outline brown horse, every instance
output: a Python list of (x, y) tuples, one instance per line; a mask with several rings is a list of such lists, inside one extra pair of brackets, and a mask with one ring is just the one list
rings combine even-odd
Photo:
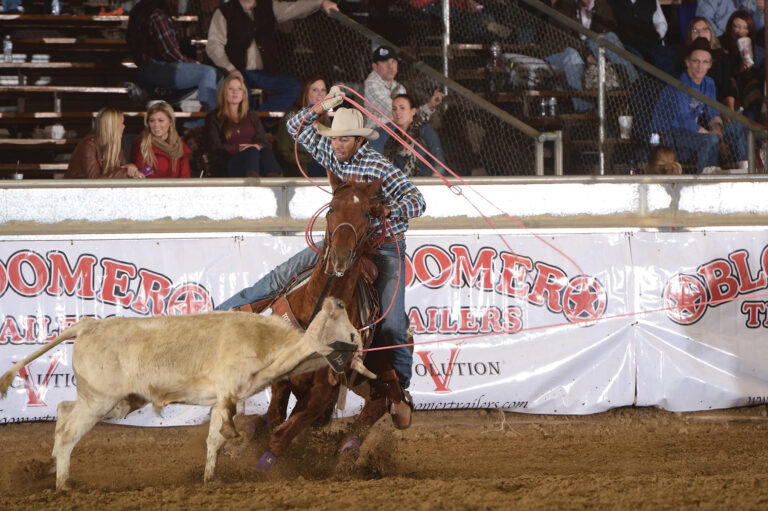
[[(374, 253), (377, 234), (370, 231), (370, 220), (381, 207), (380, 193), (381, 179), (368, 183), (350, 181), (343, 183), (332, 173), (328, 173), (334, 196), (328, 208), (326, 234), (323, 250), (307, 282), (287, 292), (285, 297), (299, 326), (305, 328), (322, 296), (334, 296), (346, 303), (351, 322), (359, 328), (376, 318), (367, 318), (361, 303), (360, 282), (368, 281), (371, 287), (376, 278), (374, 263), (365, 255)], [(268, 447), (256, 468), (268, 471), (280, 456), (287, 450), (294, 438), (308, 426), (325, 424), (329, 421), (341, 387), (340, 380), (328, 367), (312, 373), (305, 373), (275, 384), (272, 388), (272, 397), (266, 417), (259, 417), (246, 421), (242, 430), (252, 434), (262, 423), (273, 429)], [(373, 351), (366, 359), (365, 365), (380, 377), (376, 381), (368, 380), (348, 370), (347, 375), (351, 384), (358, 384), (355, 390), (366, 400), (363, 409), (354, 422), (352, 429), (342, 448), (344, 462), (354, 461), (358, 456), (362, 439), (370, 428), (387, 410), (386, 398), (398, 400), (402, 397), (396, 374), (390, 364), (388, 351)], [(292, 392), (296, 397), (296, 404), (290, 416), (286, 421), (287, 404)], [(240, 308), (257, 312), (265, 306), (262, 301)], [(273, 310), (282, 314), (273, 303)], [(374, 315), (379, 307), (373, 307)]]

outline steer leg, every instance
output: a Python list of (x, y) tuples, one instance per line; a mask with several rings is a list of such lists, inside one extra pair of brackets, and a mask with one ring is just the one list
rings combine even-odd
[(235, 397), (222, 397), (220, 396), (211, 411), (211, 416), (207, 441), (207, 454), (204, 475), (204, 482), (208, 484), (213, 478), (219, 449), (224, 443), (226, 439), (222, 432), (222, 426), (226, 424), (231, 424), (233, 413), (231, 403), (236, 402)]
[(67, 405), (59, 409), (65, 413), (59, 415), (56, 426), (53, 456), (56, 460), (56, 490), (68, 490), (69, 470), (72, 450), (82, 437), (86, 433), (112, 410), (116, 403), (115, 399), (82, 400), (79, 395), (73, 406)]

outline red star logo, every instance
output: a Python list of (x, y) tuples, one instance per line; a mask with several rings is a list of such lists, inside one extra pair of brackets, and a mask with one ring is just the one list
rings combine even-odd
[(605, 312), (607, 297), (604, 287), (595, 277), (586, 276), (573, 277), (564, 291), (563, 304), (563, 310), (567, 319), (572, 322), (579, 322), (585, 325), (593, 324), (583, 322), (599, 319)]
[(212, 301), (207, 291), (201, 286), (197, 284), (184, 284), (174, 291), (168, 299), (168, 306), (167, 310), (169, 315), (178, 315), (193, 314), (208, 311), (213, 309)]
[(690, 275), (680, 274), (669, 280), (663, 292), (663, 301), (667, 316), (674, 322), (685, 325), (692, 324), (699, 320), (703, 315), (706, 309), (707, 294), (704, 284), (696, 278)]

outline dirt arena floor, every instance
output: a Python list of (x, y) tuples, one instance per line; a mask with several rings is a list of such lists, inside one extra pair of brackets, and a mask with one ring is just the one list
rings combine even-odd
[(481, 410), (418, 413), (410, 430), (396, 431), (386, 417), (376, 425), (357, 463), (348, 472), (335, 469), (335, 453), (345, 420), (334, 421), (330, 427), (304, 433), (266, 478), (252, 469), (268, 440), (263, 434), (242, 447), (237, 455), (220, 455), (215, 484), (202, 485), (206, 425), (195, 427), (143, 428), (100, 424), (84, 437), (72, 455), (72, 492), (55, 493), (53, 476), (39, 474), (53, 444), (54, 423), (26, 423), (0, 426), (0, 509), (59, 509), (86, 510), (119, 509), (309, 509), (313, 510), (550, 509), (768, 509), (768, 409), (764, 405), (748, 408), (680, 414), (645, 408), (624, 408), (589, 416), (537, 416)]

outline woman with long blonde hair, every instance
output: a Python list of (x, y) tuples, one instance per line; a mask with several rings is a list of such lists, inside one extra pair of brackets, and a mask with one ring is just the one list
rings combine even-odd
[(222, 81), (217, 94), (217, 108), (207, 114), (205, 125), (205, 140), (211, 174), (215, 176), (238, 177), (256, 176), (264, 177), (281, 176), (281, 170), (276, 160), (262, 124), (257, 114), (249, 109), (246, 87), (240, 76), (231, 74)]
[(123, 113), (113, 107), (104, 107), (98, 113), (95, 119), (93, 131), (77, 144), (70, 160), (65, 177), (70, 179), (83, 178), (97, 179), (110, 178), (144, 178), (135, 165), (126, 162), (121, 143), (123, 131), (125, 127)]
[(176, 131), (174, 110), (167, 102), (159, 101), (151, 105), (145, 114), (144, 121), (145, 127), (141, 135), (133, 141), (131, 153), (131, 159), (145, 176), (153, 178), (190, 178), (190, 171), (189, 156), (192, 152)]

